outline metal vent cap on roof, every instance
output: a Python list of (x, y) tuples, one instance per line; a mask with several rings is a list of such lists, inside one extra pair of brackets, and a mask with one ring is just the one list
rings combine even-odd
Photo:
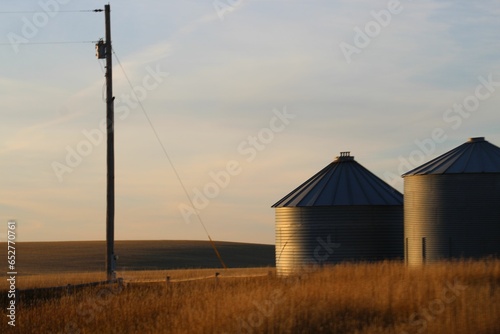
[(340, 152), (340, 156), (337, 156), (334, 160), (334, 162), (353, 161), (354, 160), (354, 156), (350, 156), (350, 152), (348, 151), (343, 151), (345, 152)]
[(472, 137), (468, 139), (468, 142), (481, 142), (485, 141), (485, 137)]

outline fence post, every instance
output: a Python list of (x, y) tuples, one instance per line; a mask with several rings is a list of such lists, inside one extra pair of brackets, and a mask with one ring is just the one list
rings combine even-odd
[(218, 277), (220, 273), (218, 272), (216, 272), (215, 275), (215, 288), (217, 288), (218, 284)]

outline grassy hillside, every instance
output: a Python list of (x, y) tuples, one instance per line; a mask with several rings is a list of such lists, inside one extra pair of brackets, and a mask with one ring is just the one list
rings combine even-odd
[[(208, 241), (115, 241), (115, 252), (118, 256), (117, 271), (142, 270), (154, 270), (184, 268), (217, 268), (221, 265)], [(105, 241), (87, 241), (85, 242), (20, 242), (16, 244), (16, 254), (17, 270), (20, 275), (29, 275), (51, 273), (105, 271)], [(226, 265), (231, 268), (238, 267), (251, 267), (274, 266), (274, 245), (251, 244), (228, 242), (216, 242), (217, 247)], [(0, 249), (6, 249), (6, 243), (0, 243)], [(2, 265), (2, 271), (6, 271), (6, 260)]]

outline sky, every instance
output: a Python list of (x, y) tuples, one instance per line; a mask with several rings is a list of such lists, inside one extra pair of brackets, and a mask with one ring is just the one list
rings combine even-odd
[[(274, 204), (345, 151), (350, 151), (359, 163), (403, 193), (404, 181), (399, 175), (467, 141), (469, 137), (482, 137), (500, 147), (499, 115), (500, 97), (500, 1), (242, 0), (124, 1), (111, 1), (115, 126), (116, 208), (114, 237), (118, 240), (207, 240), (207, 230), (213, 240), (274, 244)], [(106, 202), (106, 147), (102, 124), (105, 117), (104, 61), (96, 59), (94, 42), (104, 37), (104, 13), (86, 11), (101, 8), (108, 2), (75, 0), (7, 0), (0, 3), (0, 222), (0, 237), (6, 241), (7, 220), (17, 220), (17, 241), (105, 240)]]

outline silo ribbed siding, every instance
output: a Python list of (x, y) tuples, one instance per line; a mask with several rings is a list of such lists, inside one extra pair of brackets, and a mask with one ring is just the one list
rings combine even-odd
[(489, 256), (500, 256), (500, 148), (488, 142), (482, 137), (476, 137), (444, 154), (404, 174), (404, 191), (405, 259), (409, 265), (420, 265), (424, 263), (431, 263), (441, 260), (465, 258), (477, 258)]
[(301, 271), (312, 265), (334, 264), (343, 261), (368, 261), (403, 258), (403, 195), (354, 160), (348, 151), (342, 153), (332, 162), (273, 205), (276, 219), (276, 265), (278, 274), (283, 275)]
[(415, 265), (453, 258), (477, 258), (490, 255), (500, 255), (500, 174), (444, 174), (442, 175), (418, 175), (405, 177), (404, 204), (405, 238), (407, 261), (409, 265)]
[(277, 271), (280, 276), (303, 270), (305, 266), (317, 264), (321, 265), (338, 263), (342, 261), (374, 261), (388, 259), (403, 259), (403, 207), (395, 205), (385, 206), (347, 206), (303, 207), (286, 207), (276, 208), (276, 261)]

